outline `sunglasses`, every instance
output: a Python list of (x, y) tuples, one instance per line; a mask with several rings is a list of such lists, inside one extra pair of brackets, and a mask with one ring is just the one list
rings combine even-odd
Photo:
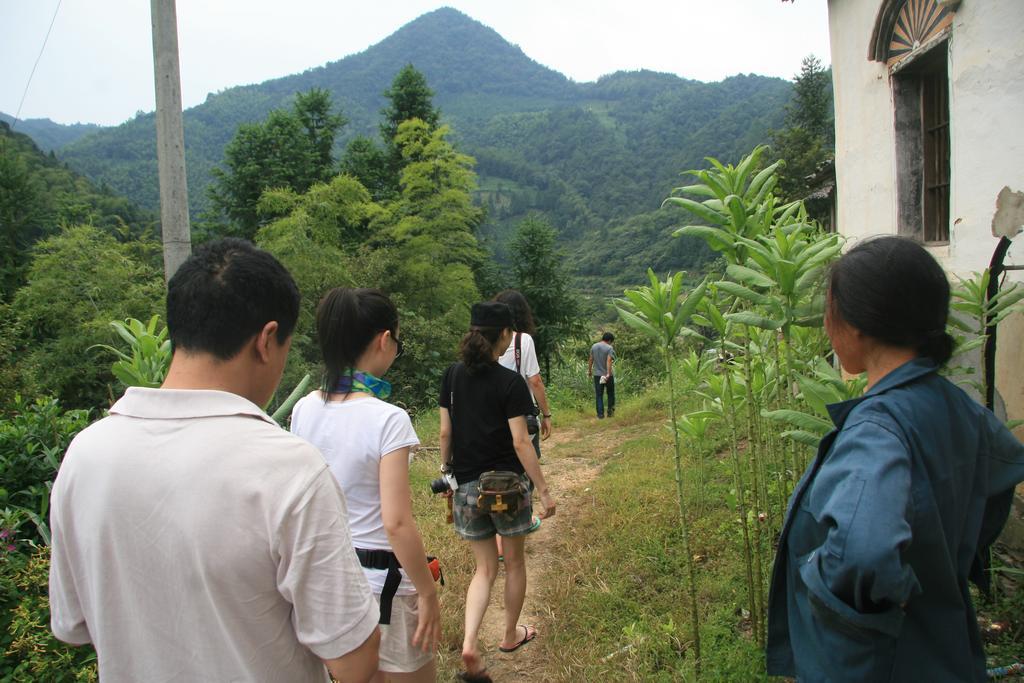
[(404, 350), (404, 346), (402, 341), (400, 338), (392, 336), (392, 338), (395, 342), (397, 346), (397, 349), (395, 357), (396, 360), (403, 355)]

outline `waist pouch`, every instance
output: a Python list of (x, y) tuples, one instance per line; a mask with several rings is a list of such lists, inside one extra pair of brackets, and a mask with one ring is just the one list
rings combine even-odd
[(517, 513), (522, 505), (528, 500), (528, 490), (520, 474), (509, 471), (490, 471), (480, 474), (478, 485), (479, 493), (477, 500), (477, 506), (480, 510), (490, 513), (502, 513), (513, 515)]
[[(377, 549), (373, 550), (356, 548), (356, 553), (362, 567), (370, 569), (387, 570), (384, 586), (381, 593), (379, 606), (380, 610), (379, 624), (386, 625), (390, 624), (393, 599), (401, 582), (402, 577), (400, 571), (401, 565), (393, 551)], [(437, 557), (427, 556), (426, 560), (434, 580), (444, 585), (444, 579)]]

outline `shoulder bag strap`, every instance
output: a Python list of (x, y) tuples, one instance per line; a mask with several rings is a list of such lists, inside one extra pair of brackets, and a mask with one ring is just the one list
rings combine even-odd
[(521, 333), (517, 331), (514, 335), (514, 352), (516, 369), (517, 373), (521, 374)]
[(458, 363), (451, 365), (448, 371), (449, 399), (449, 416), (452, 427), (452, 435), (451, 458), (448, 464), (454, 467), (455, 453), (454, 441), (455, 437), (454, 433), (455, 425), (454, 415), (455, 409), (455, 381), (457, 374)]

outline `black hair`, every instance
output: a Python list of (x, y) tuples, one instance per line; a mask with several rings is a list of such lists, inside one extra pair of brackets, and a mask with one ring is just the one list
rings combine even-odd
[(919, 244), (906, 238), (887, 236), (863, 241), (837, 260), (831, 267), (828, 291), (830, 314), (836, 314), (848, 324), (867, 335), (889, 345), (913, 349), (941, 366), (951, 358), (954, 343), (946, 328), (950, 299), (950, 286), (945, 272), (932, 256)]
[(613, 336), (615, 335), (610, 332), (604, 332), (601, 339), (606, 342), (613, 342), (615, 337)]
[(167, 324), (173, 348), (208, 353), (224, 361), (234, 357), (251, 338), (260, 332), (268, 322), (277, 321), (276, 339), (283, 344), (294, 330), (299, 311), (300, 293), (292, 276), (276, 258), (247, 241), (236, 238), (225, 238), (202, 244), (178, 269), (168, 283), (167, 302)]
[(318, 306), (316, 319), (317, 333), (324, 366), (321, 388), (325, 395), (336, 391), (340, 380), (354, 369), (355, 363), (379, 332), (388, 331), (397, 340), (398, 312), (392, 301), (381, 290), (366, 288), (334, 288), (324, 296)]
[(536, 327), (531, 308), (525, 297), (520, 291), (509, 289), (498, 293), (493, 299), (493, 301), (503, 303), (509, 306), (512, 310), (515, 323), (515, 329), (519, 332), (524, 332), (532, 336), (536, 336)]
[(494, 348), (506, 328), (492, 327), (478, 327), (474, 326), (464, 335), (460, 343), (459, 354), (461, 360), (471, 374), (495, 362)]

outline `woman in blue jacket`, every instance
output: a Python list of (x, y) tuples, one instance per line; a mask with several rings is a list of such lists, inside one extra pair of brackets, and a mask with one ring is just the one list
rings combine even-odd
[(945, 330), (949, 307), (949, 285), (943, 270), (919, 244), (902, 238), (884, 237), (863, 242), (838, 260), (830, 273), (825, 326), (835, 352), (847, 372), (867, 374), (868, 386), (864, 396), (828, 407), (836, 429), (823, 438), (816, 457), (791, 498), (772, 577), (769, 612), (767, 660), (769, 674), (795, 676), (801, 681), (985, 681), (985, 659), (967, 581), (988, 584), (982, 559), (1007, 519), (1014, 486), (1024, 478), (1024, 447), (992, 414), (937, 372), (950, 358), (954, 343)]

